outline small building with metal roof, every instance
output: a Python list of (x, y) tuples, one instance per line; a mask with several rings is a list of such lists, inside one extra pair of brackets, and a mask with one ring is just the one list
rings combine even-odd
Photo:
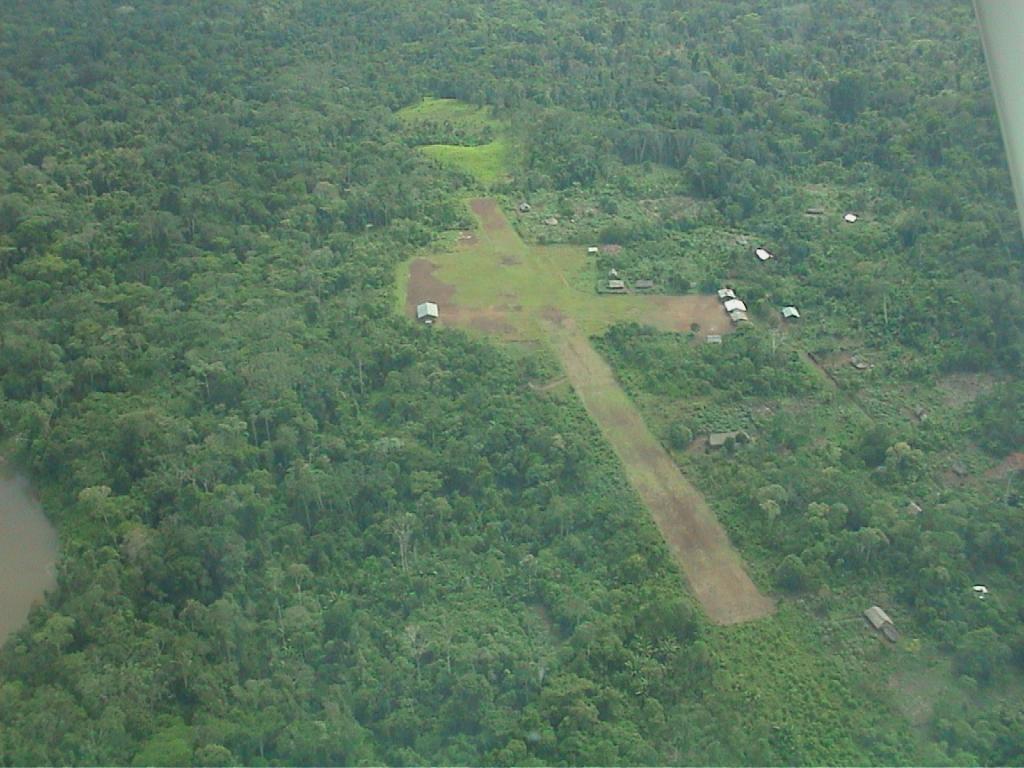
[(890, 642), (896, 642), (899, 638), (899, 634), (892, 620), (886, 612), (880, 606), (872, 606), (864, 611), (864, 615), (869, 624), (876, 630), (881, 632)]
[(417, 320), (424, 322), (426, 324), (431, 324), (439, 318), (439, 313), (438, 304), (431, 302), (424, 302), (417, 305), (416, 312)]

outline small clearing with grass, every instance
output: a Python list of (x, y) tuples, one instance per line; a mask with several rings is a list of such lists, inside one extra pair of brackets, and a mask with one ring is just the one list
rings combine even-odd
[(396, 114), (421, 151), (437, 161), (466, 173), (486, 188), (502, 181), (508, 177), (514, 160), (513, 142), (509, 139), (507, 126), (501, 121), (494, 118), (489, 108), (476, 106), (453, 99), (427, 99), (401, 110)]
[(649, 429), (605, 362), (587, 339), (617, 322), (635, 321), (669, 331), (688, 332), (695, 323), (703, 333), (728, 334), (732, 325), (714, 296), (596, 295), (594, 288), (597, 278), (594, 264), (587, 261), (586, 248), (578, 245), (530, 246), (523, 242), (493, 199), (475, 199), (469, 204), (480, 225), (477, 231), (459, 233), (453, 248), (427, 259), (416, 259), (402, 269), (398, 285), (406, 287), (403, 310), (414, 318), (417, 303), (434, 300), (440, 307), (439, 325), (450, 325), (512, 341), (529, 342), (550, 346), (560, 359), (570, 382), (624, 465), (627, 478), (647, 506), (698, 599), (714, 623), (730, 624), (767, 616), (774, 611), (774, 602), (759, 592), (705, 500), (684, 477)]

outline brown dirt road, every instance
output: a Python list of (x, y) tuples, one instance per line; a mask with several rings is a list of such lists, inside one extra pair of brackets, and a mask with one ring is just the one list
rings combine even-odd
[(657, 525), (680, 565), (692, 589), (712, 621), (723, 626), (772, 615), (775, 609), (774, 601), (760, 593), (745, 571), (740, 557), (729, 541), (726, 533), (701, 495), (682, 475), (674, 462), (647, 428), (640, 415), (616, 380), (609, 366), (585, 338), (569, 329), (563, 328), (555, 333), (555, 344), (572, 385), (622, 462), (628, 478), (651, 513)]

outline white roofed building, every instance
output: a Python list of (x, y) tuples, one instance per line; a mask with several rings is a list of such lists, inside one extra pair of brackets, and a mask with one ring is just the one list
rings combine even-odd
[(438, 304), (431, 302), (424, 302), (417, 305), (416, 312), (417, 320), (430, 324), (439, 318), (439, 313)]

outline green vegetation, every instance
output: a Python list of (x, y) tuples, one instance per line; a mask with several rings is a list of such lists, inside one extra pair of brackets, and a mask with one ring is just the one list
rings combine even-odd
[(486, 188), (507, 180), (514, 164), (514, 149), (505, 124), (491, 116), (491, 110), (452, 99), (427, 98), (398, 112), (397, 116), (404, 125), (409, 139), (431, 158), (460, 170)]
[(463, 171), (487, 188), (507, 178), (511, 162), (512, 149), (504, 138), (479, 146), (466, 147), (441, 144), (424, 145), (420, 149), (431, 158), (450, 165)]
[[(1021, 764), (1024, 630), (1020, 383), (1024, 369), (1024, 254), (972, 8), (963, 2), (795, 3), (764, 0), (610, 3), (449, 0), (16, 3), (0, 0), (0, 447), (6, 460), (30, 473), (62, 538), (57, 587), (0, 650), (0, 764), (203, 764)], [(595, 341), (643, 419), (723, 523), (755, 580), (781, 600), (776, 617), (740, 626), (712, 627), (684, 585), (665, 544), (579, 400), (558, 382), (558, 363), (543, 346), (493, 343), (471, 312), (504, 312), (515, 337), (541, 339), (537, 314), (554, 305)], [(731, 285), (751, 308), (752, 326), (714, 346), (700, 343), (708, 328), (673, 327), (638, 296), (595, 296), (594, 285), (612, 268), (657, 280), (660, 301)], [(395, 312), (395, 284), (413, 258), (431, 259), (468, 321), (421, 329)], [(455, 233), (479, 227), (465, 203), (487, 188), (516, 223), (469, 245)], [(866, 628), (861, 610), (882, 604), (903, 635), (893, 646)], [(712, 453), (698, 443), (711, 429), (749, 433)], [(784, 325), (778, 309), (796, 303), (803, 319)], [(762, 265), (751, 250), (764, 243), (778, 258)], [(585, 245), (620, 245), (589, 259)]]

